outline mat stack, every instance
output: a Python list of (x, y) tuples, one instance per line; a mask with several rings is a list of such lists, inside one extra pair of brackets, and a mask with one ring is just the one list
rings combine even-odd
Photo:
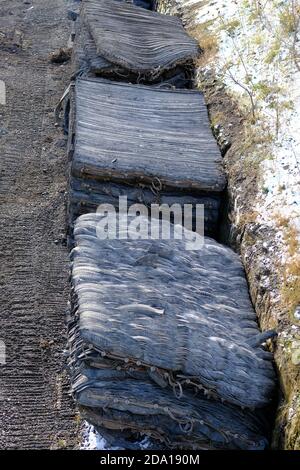
[(187, 35), (179, 19), (147, 10), (145, 7), (150, 6), (150, 2), (135, 2), (131, 4), (121, 0), (83, 0), (81, 12), (76, 22), (75, 31), (75, 42), (73, 58), (73, 67), (74, 75), (100, 76), (108, 78), (148, 84), (162, 83), (169, 86), (184, 87), (191, 86), (188, 71), (193, 59), (199, 55), (199, 45)]
[(203, 96), (200, 92), (188, 90), (168, 90), (151, 87), (113, 82), (103, 79), (78, 79), (75, 88), (70, 122), (69, 147), (72, 158), (70, 186), (70, 224), (79, 215), (96, 209), (99, 204), (108, 203), (118, 207), (119, 196), (126, 195), (128, 199), (128, 204), (141, 203), (149, 207), (151, 203), (184, 204), (205, 204), (205, 228), (207, 234), (215, 234), (219, 217), (220, 195), (225, 186), (225, 178), (221, 165), (221, 155), (211, 131)]
[[(188, 89), (176, 89), (172, 85), (186, 87), (188, 65), (199, 53), (197, 42), (187, 36), (179, 19), (158, 14), (144, 8), (149, 2), (139, 6), (120, 0), (84, 0), (78, 21), (74, 59), (77, 79), (72, 85), (68, 107), (68, 152), (71, 160), (70, 173), (69, 225), (72, 238), (71, 297), (69, 321), (69, 366), (73, 393), (84, 417), (96, 426), (110, 444), (134, 449), (146, 435), (156, 448), (211, 449), (264, 449), (268, 443), (268, 432), (265, 417), (274, 389), (274, 373), (271, 354), (264, 348), (265, 341), (274, 336), (273, 331), (260, 334), (241, 263), (235, 252), (207, 237), (201, 250), (186, 250), (186, 240), (193, 240), (196, 234), (185, 229), (185, 239), (155, 240), (148, 236), (141, 240), (127, 237), (122, 223), (121, 235), (105, 240), (100, 233), (102, 215), (94, 212), (100, 204), (111, 204), (110, 213), (119, 225), (125, 214), (115, 212), (121, 196), (126, 196), (128, 205), (142, 203), (147, 212), (139, 220), (148, 225), (151, 204), (172, 206), (189, 204), (195, 212), (197, 204), (204, 204), (205, 234), (213, 237), (217, 233), (222, 193), (226, 184), (220, 152), (212, 134), (202, 93)], [(155, 219), (161, 229), (162, 220)]]
[(132, 434), (140, 432), (162, 442), (164, 446), (203, 449), (209, 448), (260, 449), (266, 446), (266, 428), (259, 410), (269, 404), (274, 386), (272, 355), (261, 346), (273, 333), (260, 334), (256, 321), (256, 316), (249, 298), (247, 285), (239, 257), (234, 252), (206, 237), (204, 247), (197, 251), (186, 251), (185, 240), (135, 240), (129, 239), (99, 240), (97, 227), (101, 219), (100, 214), (87, 214), (78, 218), (74, 228), (75, 246), (72, 252), (72, 311), (70, 323), (70, 369), (75, 397), (89, 421), (116, 434), (120, 429)]

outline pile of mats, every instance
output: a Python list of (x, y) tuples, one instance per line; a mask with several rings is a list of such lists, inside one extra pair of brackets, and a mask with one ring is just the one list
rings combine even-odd
[(168, 240), (98, 239), (98, 225), (102, 219), (101, 214), (86, 214), (77, 219), (74, 229), (74, 248), (71, 254), (72, 266), (72, 308), (69, 324), (69, 364), (74, 396), (89, 421), (112, 432), (124, 430), (130, 434), (141, 433), (163, 442), (164, 446), (203, 449), (209, 448), (248, 449), (263, 449), (267, 444), (267, 429), (261, 409), (269, 405), (274, 389), (274, 373), (271, 354), (261, 346), (274, 332), (260, 333), (248, 292), (247, 284), (239, 257), (231, 250), (208, 238), (200, 250), (186, 251), (184, 240)]
[(85, 74), (90, 76), (97, 75), (108, 78), (143, 83), (159, 83), (163, 81), (165, 85), (186, 87), (189, 83), (187, 71), (192, 62), (200, 53), (198, 43), (187, 35), (179, 19), (151, 11), (136, 5), (117, 0), (84, 0), (75, 27), (75, 42), (73, 58), (73, 69), (74, 75)]
[[(221, 200), (226, 181), (219, 149), (212, 134), (202, 93), (189, 89), (189, 67), (200, 52), (197, 43), (186, 34), (179, 19), (151, 12), (152, 2), (139, 0), (129, 3), (122, 0), (83, 0), (76, 22), (74, 53), (74, 77), (66, 110), (70, 172), (69, 222), (71, 239), (71, 297), (69, 317), (68, 364), (74, 397), (84, 417), (98, 428), (109, 444), (129, 449), (139, 447), (147, 435), (155, 448), (212, 449), (265, 449), (268, 445), (268, 415), (273, 396), (275, 378), (271, 354), (264, 344), (275, 332), (260, 333), (248, 292), (248, 287), (239, 257), (231, 250), (211, 239), (218, 233)], [(108, 204), (119, 225), (125, 214), (116, 212), (120, 196), (126, 196), (128, 205), (139, 203), (144, 205), (147, 213), (139, 218), (146, 224), (152, 205), (190, 205), (195, 212), (197, 204), (204, 205), (205, 244), (200, 250), (187, 250), (185, 240), (124, 237), (105, 238), (99, 235), (99, 227), (103, 227), (102, 215), (95, 211), (100, 204)], [(192, 240), (195, 233), (185, 230), (185, 237)], [(159, 226), (167, 221), (157, 219)]]
[(108, 203), (118, 207), (119, 196), (127, 196), (128, 204), (139, 203), (149, 206), (153, 203), (168, 204), (204, 204), (205, 210), (205, 233), (212, 235), (217, 231), (221, 194), (226, 184), (220, 151), (212, 134), (208, 119), (207, 110), (202, 93), (191, 90), (171, 90), (113, 82), (103, 79), (78, 79), (71, 100), (71, 106), (69, 136), (69, 153), (72, 158), (70, 180), (70, 224), (79, 215), (96, 209), (99, 204)]

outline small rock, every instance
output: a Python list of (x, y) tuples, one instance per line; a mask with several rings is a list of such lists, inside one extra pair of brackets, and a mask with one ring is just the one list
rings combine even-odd
[(294, 318), (298, 321), (300, 321), (300, 306), (298, 306), (295, 311), (294, 314)]
[(292, 363), (295, 365), (300, 365), (300, 348), (298, 349), (294, 351), (293, 350), (292, 357)]
[(17, 48), (22, 48), (23, 40), (23, 35), (22, 31), (16, 29), (14, 32), (13, 41), (14, 46), (19, 47)]
[(73, 10), (68, 10), (67, 15), (68, 19), (72, 21), (76, 21), (77, 17), (78, 17), (78, 13)]
[(58, 139), (55, 143), (56, 144), (54, 144), (56, 148), (65, 148), (67, 144), (67, 139), (63, 138), (62, 139)]
[(6, 135), (8, 133), (7, 129), (6, 129), (2, 127), (2, 129), (0, 126), (0, 137)]
[(70, 61), (72, 49), (68, 48), (60, 48), (60, 49), (50, 54), (50, 61), (51, 63), (60, 64), (67, 62), (69, 59)]

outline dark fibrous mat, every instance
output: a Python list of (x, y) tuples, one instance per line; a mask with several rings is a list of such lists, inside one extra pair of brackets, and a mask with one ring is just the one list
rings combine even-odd
[[(175, 63), (170, 68), (163, 68), (159, 67), (150, 71), (138, 71), (127, 68), (113, 61), (111, 61), (102, 54), (98, 52), (95, 41), (91, 33), (88, 19), (83, 14), (78, 16), (75, 25), (75, 40), (73, 50), (73, 77), (80, 76), (90, 77), (99, 76), (114, 80), (145, 84), (170, 88), (190, 88), (192, 83), (191, 75), (192, 63), (192, 59), (188, 58), (186, 60)], [(142, 7), (150, 9), (150, 2), (138, 2)], [(123, 0), (114, 0), (118, 2), (123, 3)]]
[(72, 60), (73, 78), (78, 76), (91, 77), (97, 76), (116, 81), (124, 81), (130, 83), (137, 83), (168, 88), (190, 88), (192, 83), (191, 73), (192, 65), (191, 61), (184, 64), (175, 65), (172, 69), (165, 70), (150, 74), (130, 71), (116, 64), (112, 63), (107, 60), (97, 52), (96, 45), (83, 18), (79, 16), (76, 21), (75, 26), (75, 39), (73, 49)]
[(136, 83), (167, 88), (190, 88), (192, 83), (191, 74), (191, 63), (175, 66), (172, 70), (167, 70), (157, 75), (136, 73), (127, 70), (119, 66), (108, 61), (102, 56), (98, 54), (95, 43), (89, 31), (82, 18), (78, 17), (75, 24), (75, 38), (72, 57), (73, 78), (79, 76), (84, 77), (95, 77), (97, 76), (117, 81), (123, 81), (129, 83)]
[(78, 79), (76, 83), (75, 96), (76, 117), (75, 122), (76, 144), (72, 167), (72, 175), (101, 180), (105, 176), (112, 180), (151, 183), (156, 176), (164, 186), (215, 192), (220, 192), (224, 189), (226, 181), (220, 152), (210, 127), (206, 107), (202, 93), (188, 90), (167, 90), (144, 86), (113, 82), (102, 79)]
[[(203, 223), (205, 234), (213, 236), (217, 233), (218, 227), (220, 204), (220, 199), (217, 195), (214, 197), (208, 194), (194, 196), (188, 193), (183, 192), (181, 193), (177, 190), (163, 192), (159, 196), (150, 189), (144, 186), (129, 186), (125, 184), (87, 180), (71, 177), (70, 183), (69, 200), (69, 222), (71, 226), (74, 220), (80, 215), (96, 211), (101, 204), (108, 204), (118, 209), (119, 201), (119, 197), (126, 196), (128, 207), (136, 203), (142, 204), (148, 208), (149, 216), (151, 213), (151, 204), (167, 205), (172, 207), (179, 204), (183, 209), (185, 205), (192, 205), (193, 209), (193, 218), (196, 222), (196, 208), (197, 204), (201, 204), (205, 207)], [(194, 225), (194, 229), (198, 228)]]
[(178, 64), (183, 64), (197, 57), (200, 51), (197, 42), (187, 35), (179, 18), (161, 14), (141, 8), (133, 4), (112, 0), (108, 2), (104, 0), (84, 0), (81, 14), (96, 46), (98, 54), (110, 63), (118, 65), (126, 70), (137, 73), (147, 73), (153, 75), (159, 75), (165, 70), (173, 68)]
[(97, 226), (102, 217), (98, 214), (87, 214), (78, 218), (74, 230), (75, 247), (72, 252), (72, 307), (69, 325), (69, 365), (74, 396), (95, 425), (145, 434), (164, 442), (168, 447), (217, 448), (262, 448), (267, 445), (265, 424), (260, 409), (271, 403), (274, 387), (274, 373), (271, 354), (261, 345), (274, 333), (260, 333), (249, 297), (246, 280), (239, 257), (231, 250), (206, 237), (203, 249), (187, 251), (183, 240), (136, 240), (128, 239), (100, 240), (97, 236)]
[(147, 207), (154, 203), (205, 204), (205, 226), (206, 234), (212, 235), (216, 233), (219, 216), (220, 196), (226, 182), (221, 160), (221, 156), (209, 125), (206, 107), (201, 92), (183, 90), (177, 91), (113, 82), (103, 79), (78, 79), (71, 100), (69, 143), (73, 155), (70, 179), (70, 222), (77, 215), (93, 210), (102, 202), (118, 205), (118, 197), (126, 195), (129, 203), (144, 203)]
[(113, 64), (97, 53), (96, 45), (90, 33), (83, 20), (79, 17), (76, 21), (75, 26), (75, 41), (73, 49), (73, 75), (91, 73), (110, 76), (119, 75), (129, 78), (129, 74), (123, 68)]
[[(83, 416), (98, 428), (100, 433), (105, 435), (105, 430), (115, 431), (116, 436), (114, 444), (122, 445), (126, 448), (132, 447), (132, 433), (138, 443), (139, 435), (147, 435), (155, 442), (170, 448), (177, 448), (205, 450), (212, 449), (228, 449), (261, 450), (267, 447), (268, 442), (265, 436), (268, 432), (268, 427), (262, 414), (236, 408), (187, 392), (179, 401), (170, 390), (161, 388), (143, 378), (136, 379), (111, 370), (93, 370), (93, 377), (89, 378), (89, 371), (83, 370), (78, 381), (74, 381), (73, 390), (74, 396), (78, 401)], [(154, 448), (158, 445), (152, 444)]]

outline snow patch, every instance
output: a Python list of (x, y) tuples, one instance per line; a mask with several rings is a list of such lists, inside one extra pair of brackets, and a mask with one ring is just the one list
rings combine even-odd
[[(105, 450), (124, 450), (124, 447), (119, 446), (110, 447), (106, 440), (98, 433), (94, 426), (85, 421), (84, 423), (82, 443), (79, 450), (100, 450), (98, 451)], [(151, 448), (151, 442), (148, 436), (144, 436), (143, 439), (136, 443), (136, 448), (140, 450), (146, 450)]]
[(103, 439), (93, 426), (86, 422), (84, 422), (83, 437), (83, 441), (81, 445), (80, 450), (111, 450), (107, 448), (107, 444), (104, 438)]
[(205, 1), (193, 0), (173, 0), (170, 14), (177, 10), (181, 13), (186, 26), (195, 30), (199, 24), (199, 41), (201, 47), (201, 36), (208, 33), (217, 38), (218, 50), (201, 72), (214, 71), (215, 75), (225, 84), (227, 93), (233, 95), (251, 118), (251, 112), (255, 117), (255, 124), (248, 123), (253, 132), (260, 132), (266, 142), (256, 146), (260, 153), (265, 152), (260, 164), (261, 182), (257, 207), (259, 222), (265, 225), (278, 228), (278, 219), (281, 217), (289, 221), (290, 226), (295, 227), (300, 241), (300, 57), (300, 44), (299, 21), (297, 27), (298, 31), (293, 30), (293, 13), (299, 20), (300, 13), (300, 0), (265, 0), (261, 1), (249, 0), (209, 0)]

